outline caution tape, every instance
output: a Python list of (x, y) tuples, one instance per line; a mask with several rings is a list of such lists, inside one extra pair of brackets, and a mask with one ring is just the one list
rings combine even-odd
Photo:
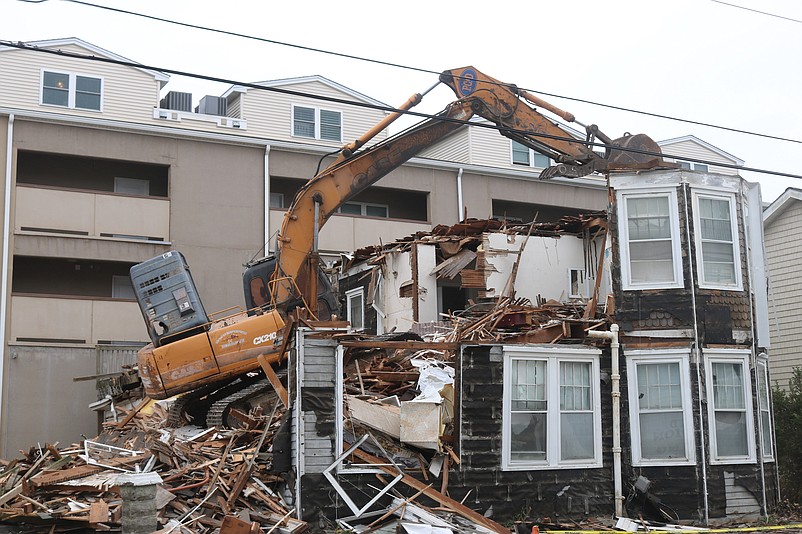
[[(802, 529), (802, 524), (791, 524), (787, 525), (770, 525), (754, 527), (722, 528), (715, 528), (707, 529), (703, 528), (681, 529), (671, 529), (649, 528), (646, 530), (639, 530), (635, 532), (654, 532), (658, 534), (680, 533), (689, 534), (697, 532), (703, 534), (743, 532), (758, 532), (783, 530)], [(612, 532), (628, 532), (620, 530), (551, 530), (539, 529), (541, 534), (609, 534)]]

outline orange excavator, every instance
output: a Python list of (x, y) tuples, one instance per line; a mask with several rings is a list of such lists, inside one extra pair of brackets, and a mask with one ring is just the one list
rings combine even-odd
[[(206, 316), (182, 254), (172, 251), (132, 267), (131, 278), (152, 342), (138, 352), (138, 370), (147, 397), (162, 399), (190, 391), (187, 396), (210, 395), (214, 419), (206, 419), (208, 425), (225, 423), (222, 417), (231, 404), (248, 396), (243, 391), (259, 390), (259, 385), (241, 383), (243, 377), (269, 365), (282, 361), (290, 335), (288, 313), (298, 309), (321, 321), (336, 315), (337, 305), (328, 280), (319, 268), (316, 250), (319, 230), (342, 205), (417, 154), (467, 124), (475, 114), (494, 124), (500, 133), (551, 158), (556, 163), (541, 173), (541, 180), (557, 176), (577, 177), (596, 172), (625, 171), (672, 166), (663, 162), (659, 145), (642, 133), (611, 140), (594, 125), (586, 126), (586, 137), (580, 140), (538, 110), (546, 110), (566, 122), (575, 122), (574, 116), (511, 84), (502, 83), (470, 67), (444, 71), (433, 88), (442, 83), (451, 88), (458, 97), (440, 113), (370, 147), (367, 143), (423, 98), (416, 93), (396, 111), (386, 117), (358, 139), (340, 148), (333, 162), (306, 183), (297, 194), (284, 217), (275, 254), (248, 265), (243, 276), (247, 312), (217, 319)], [(592, 149), (600, 142), (607, 148), (603, 154)]]

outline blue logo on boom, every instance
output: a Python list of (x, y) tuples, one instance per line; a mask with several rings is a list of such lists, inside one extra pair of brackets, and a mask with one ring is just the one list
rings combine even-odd
[(464, 70), (457, 82), (457, 87), (461, 96), (465, 97), (471, 95), (476, 89), (476, 83), (477, 74), (475, 70), (470, 68)]

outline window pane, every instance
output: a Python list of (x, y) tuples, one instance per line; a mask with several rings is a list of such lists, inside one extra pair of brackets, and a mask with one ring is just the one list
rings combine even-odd
[(355, 330), (361, 330), (363, 327), (363, 298), (361, 294), (359, 294), (348, 297), (348, 318), (351, 325)]
[(269, 207), (276, 209), (284, 209), (284, 195), (281, 193), (270, 193), (269, 200)]
[(534, 153), (534, 166), (538, 168), (545, 168), (551, 166), (551, 160), (548, 156), (538, 153)]
[(512, 413), (511, 418), (511, 429), (510, 458), (514, 461), (537, 461), (546, 459), (546, 413)]
[(671, 411), (673, 412), (650, 413), (643, 413), (639, 414), (641, 455), (645, 459), (673, 459), (686, 458), (684, 420), (682, 411)]
[(294, 109), (294, 135), (298, 136), (314, 138), (315, 136), (315, 112), (314, 108), (296, 107)]
[(78, 108), (87, 109), (100, 110), (101, 95), (101, 79), (95, 78), (76, 76), (76, 87), (75, 106)]
[(561, 460), (569, 460), (592, 459), (595, 457), (593, 413), (565, 413), (561, 415)]
[(679, 363), (646, 364), (639, 364), (637, 370), (639, 402), (640, 410), (657, 409), (673, 409), (682, 408), (682, 397), (679, 370)]
[(743, 366), (739, 363), (712, 363), (714, 401), (716, 410), (741, 410), (745, 409), (743, 373)]
[(512, 141), (512, 160), (514, 164), (525, 165), (527, 166), (530, 165), (529, 155), (530, 153), (529, 148), (516, 141)]
[(704, 164), (695, 163), (693, 167), (695, 171), (704, 172), (708, 172), (708, 165)]
[(564, 411), (581, 410), (586, 411), (592, 409), (591, 402), (590, 367), (590, 363), (574, 362), (562, 362), (560, 366), (560, 409)]
[(69, 106), (69, 76), (65, 74), (45, 72), (43, 86), (43, 103), (64, 106)]
[(749, 454), (746, 428), (747, 430), (746, 417), (745, 412), (717, 412), (715, 416), (716, 438), (717, 453), (719, 457), (726, 456), (745, 456)]
[(352, 215), (362, 215), (362, 208), (361, 204), (355, 203), (345, 203), (339, 207), (339, 211), (340, 213)]
[(341, 116), (340, 112), (324, 110), (320, 110), (321, 132), (321, 139), (340, 141), (341, 139)]
[(366, 207), (366, 215), (369, 216), (387, 218), (388, 216), (388, 211), (386, 206), (368, 205)]
[(543, 411), (547, 410), (546, 391), (546, 362), (542, 360), (512, 360), (512, 392), (511, 407), (513, 411)]

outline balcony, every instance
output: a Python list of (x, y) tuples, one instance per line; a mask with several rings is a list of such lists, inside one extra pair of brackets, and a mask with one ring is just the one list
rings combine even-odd
[(169, 242), (169, 223), (170, 201), (162, 198), (147, 198), (110, 193), (101, 193), (45, 187), (37, 187), (19, 184), (16, 190), (15, 232), (33, 232), (106, 238), (123, 238), (165, 242)]
[(82, 345), (115, 342), (145, 342), (149, 341), (140, 310), (136, 302), (105, 299), (92, 299), (13, 295), (11, 301), (11, 334), (10, 341), (19, 342), (48, 343), (64, 343)]
[[(412, 221), (393, 219), (344, 215), (337, 214), (332, 216), (321, 231), (319, 249), (324, 252), (337, 251), (350, 252), (368, 246), (391, 242), (418, 232), (431, 230), (431, 224), (424, 221)], [(285, 210), (270, 209), (270, 230), (274, 233), (279, 231), (285, 214)], [(275, 234), (270, 241), (271, 250), (275, 250)]]

